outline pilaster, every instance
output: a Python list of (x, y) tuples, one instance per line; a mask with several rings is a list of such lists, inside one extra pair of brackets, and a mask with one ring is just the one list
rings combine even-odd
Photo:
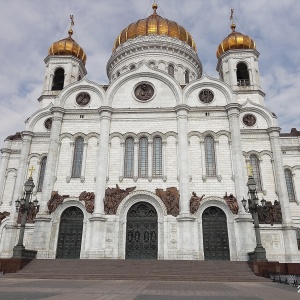
[(243, 210), (242, 199), (247, 196), (246, 185), (246, 170), (243, 156), (242, 151), (242, 145), (240, 129), (240, 123), (239, 118), (241, 107), (241, 105), (236, 103), (232, 103), (225, 106), (229, 119), (231, 139), (232, 162), (233, 166), (235, 184), (235, 188), (236, 198), (238, 202), (239, 208), (239, 214), (244, 214)]

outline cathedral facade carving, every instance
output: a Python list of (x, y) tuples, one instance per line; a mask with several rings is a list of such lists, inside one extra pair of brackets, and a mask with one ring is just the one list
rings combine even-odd
[[(124, 259), (130, 257), (168, 259), (205, 259), (217, 256), (222, 259), (246, 260), (255, 246), (255, 235), (251, 215), (244, 210), (242, 200), (247, 197), (247, 163), (251, 164), (259, 198), (265, 198), (267, 205), (259, 213), (263, 244), (267, 251), (267, 258), (287, 262), (300, 262), (296, 233), (300, 226), (300, 171), (299, 162), (300, 132), (294, 129), (289, 133), (281, 133), (276, 116), (266, 107), (258, 69), (259, 53), (252, 39), (236, 31), (235, 24), (231, 25), (232, 32), (218, 46), (216, 65), (219, 77), (215, 78), (203, 74), (203, 68), (193, 37), (183, 27), (158, 15), (155, 4), (152, 15), (125, 28), (112, 46), (113, 52), (107, 64), (108, 85), (91, 82), (86, 76), (86, 54), (72, 37), (72, 29), (62, 43), (55, 42), (50, 48), (46, 60), (46, 74), (39, 102), (41, 106), (27, 121), (22, 131), (10, 136), (4, 141), (0, 169), (0, 257), (12, 257), (11, 241), (17, 233), (19, 216), (13, 203), (21, 197), (29, 168), (34, 167), (33, 179), (35, 184), (33, 195), (39, 202), (39, 211), (29, 216), (25, 234), (28, 247), (37, 251), (37, 258), (51, 258), (64, 257), (62, 242), (65, 233), (69, 233), (68, 226), (81, 229), (81, 247), (76, 246), (78, 258), (103, 258)], [(214, 253), (215, 249), (210, 246), (208, 236), (217, 243), (219, 231), (224, 229), (225, 252)], [(141, 24), (150, 24), (151, 28), (145, 29)], [(238, 36), (244, 39), (230, 39), (230, 36)]]

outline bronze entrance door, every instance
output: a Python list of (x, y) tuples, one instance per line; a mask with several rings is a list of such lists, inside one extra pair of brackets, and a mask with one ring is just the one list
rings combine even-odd
[(79, 208), (75, 207), (70, 207), (64, 211), (61, 217), (59, 232), (57, 248), (56, 258), (61, 259), (75, 259), (80, 258), (81, 245), (83, 224), (83, 212)]
[(228, 239), (227, 220), (225, 213), (221, 209), (217, 207), (208, 207), (203, 213), (202, 217), (203, 237), (204, 254), (205, 260), (230, 260), (229, 243)]
[(151, 204), (144, 202), (140, 202), (133, 205), (128, 212), (127, 217), (126, 240), (126, 252), (125, 259), (157, 259), (158, 246), (157, 237), (158, 229), (157, 231), (158, 225), (157, 213), (155, 209)]

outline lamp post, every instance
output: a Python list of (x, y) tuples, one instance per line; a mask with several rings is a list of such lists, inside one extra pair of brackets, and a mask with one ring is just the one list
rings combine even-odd
[[(256, 238), (256, 246), (254, 251), (249, 253), (249, 258), (252, 262), (253, 260), (258, 261), (267, 261), (266, 256), (266, 251), (261, 242), (261, 236), (260, 232), (258, 215), (259, 201), (256, 190), (256, 183), (251, 173), (250, 173), (248, 178), (248, 182), (247, 182), (249, 198), (248, 197), (248, 208), (246, 207), (247, 201), (247, 200), (243, 199), (242, 202), (246, 212), (250, 212), (254, 221), (254, 226)], [(262, 199), (261, 202), (262, 206), (265, 206), (266, 202), (266, 200)]]
[(38, 208), (38, 200), (34, 200), (32, 203), (30, 200), (32, 193), (33, 190), (35, 186), (33, 182), (32, 175), (33, 168), (32, 170), (31, 168), (31, 172), (30, 176), (26, 182), (24, 186), (24, 196), (23, 196), (20, 201), (19, 199), (15, 201), (16, 205), (16, 208), (17, 212), (20, 211), (22, 215), (21, 222), (19, 237), (17, 245), (13, 248), (13, 254), (12, 258), (27, 258), (31, 259), (35, 258), (37, 251), (31, 250), (26, 250), (24, 245), (23, 244), (25, 229), (28, 212), (28, 211), (32, 206), (33, 203), (33, 207), (36, 211)]

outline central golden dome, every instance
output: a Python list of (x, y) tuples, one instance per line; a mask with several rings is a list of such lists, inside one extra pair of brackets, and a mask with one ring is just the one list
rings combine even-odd
[(149, 18), (139, 20), (136, 22), (131, 24), (120, 33), (116, 40), (114, 44), (113, 51), (115, 51), (121, 44), (125, 43), (128, 39), (133, 39), (139, 36), (158, 35), (163, 35), (178, 39), (186, 43), (196, 51), (197, 51), (196, 45), (191, 35), (185, 29), (185, 28), (177, 24), (176, 22), (163, 18), (156, 13), (158, 6), (154, 3), (152, 6), (153, 10), (153, 14), (148, 17)]

